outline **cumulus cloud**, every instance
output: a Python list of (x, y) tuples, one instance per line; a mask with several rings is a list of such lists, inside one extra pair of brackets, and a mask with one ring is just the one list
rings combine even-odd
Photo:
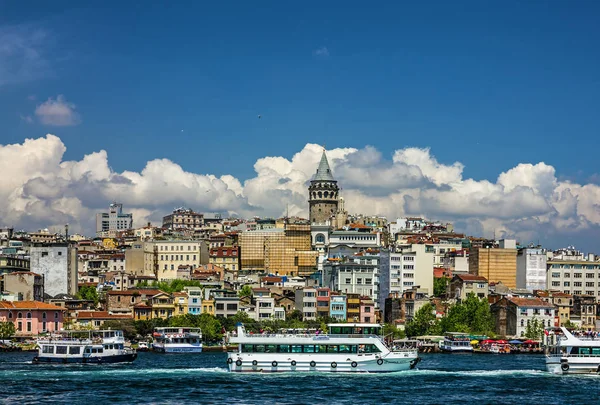
[[(230, 175), (217, 176), (187, 172), (176, 163), (166, 159), (156, 159), (148, 162), (140, 172), (129, 171), (115, 172), (110, 168), (108, 153), (103, 150), (90, 153), (78, 161), (63, 161), (66, 146), (54, 134), (37, 139), (27, 139), (21, 144), (0, 146), (0, 197), (5, 203), (0, 206), (1, 224), (31, 229), (59, 226), (69, 223), (74, 231), (93, 234), (95, 214), (115, 200), (124, 203), (126, 210), (134, 213), (135, 224), (139, 226), (149, 221), (157, 222), (174, 207), (184, 205), (200, 211), (225, 213), (248, 217), (255, 215), (280, 216), (287, 211), (293, 215), (307, 216), (307, 185), (316, 170), (322, 151), (320, 145), (308, 144), (290, 159), (279, 156), (262, 157), (254, 165), (255, 175), (244, 182)], [(405, 215), (421, 215), (431, 219), (455, 222), (457, 230), (480, 236), (515, 237), (524, 243), (535, 241), (574, 243), (600, 233), (600, 186), (593, 184), (579, 184), (558, 180), (554, 168), (544, 163), (521, 164), (500, 174), (495, 181), (463, 178), (464, 165), (458, 162), (449, 164), (438, 162), (429, 149), (407, 148), (396, 150), (389, 160), (373, 147), (358, 148), (339, 148), (327, 151), (331, 168), (342, 189), (347, 209), (352, 213), (384, 215), (391, 219)]]
[(81, 122), (79, 114), (76, 111), (76, 105), (67, 101), (63, 95), (58, 95), (56, 99), (49, 98), (47, 101), (37, 106), (35, 110), (35, 114), (36, 116), (42, 124), (53, 126), (73, 126), (77, 125)]

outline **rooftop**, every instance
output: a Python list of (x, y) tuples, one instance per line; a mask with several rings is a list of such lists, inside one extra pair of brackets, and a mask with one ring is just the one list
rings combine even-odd
[(46, 303), (37, 301), (0, 301), (0, 309), (21, 309), (25, 310), (29, 309), (48, 310), (60, 310), (64, 312), (65, 308), (51, 304)]

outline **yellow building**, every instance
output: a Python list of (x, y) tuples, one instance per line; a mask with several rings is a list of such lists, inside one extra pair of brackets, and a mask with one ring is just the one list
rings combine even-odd
[(173, 295), (175, 309), (174, 314), (174, 316), (184, 315), (188, 313), (188, 294), (185, 292), (174, 292)]
[(152, 306), (149, 305), (143, 302), (141, 302), (133, 306), (134, 321), (135, 320), (148, 320), (152, 319)]
[(517, 249), (511, 248), (474, 248), (470, 251), (469, 258), (469, 273), (480, 276), (485, 277), (489, 283), (502, 281), (505, 286), (514, 290), (517, 286), (516, 280), (517, 268)]
[(211, 315), (215, 315), (215, 303), (214, 299), (210, 298), (212, 299), (203, 299), (202, 302), (202, 313), (206, 313)]
[(152, 306), (152, 318), (158, 318), (167, 319), (173, 316), (175, 311), (174, 299), (172, 295), (162, 292), (161, 293), (154, 295), (151, 300)]
[(193, 269), (204, 264), (208, 264), (208, 244), (204, 241), (180, 240), (167, 240), (163, 241), (141, 242), (134, 244), (128, 255), (126, 252), (126, 261), (132, 261), (126, 263), (128, 272), (138, 275), (151, 276), (156, 276), (159, 281), (167, 281), (177, 279), (177, 269), (181, 266), (189, 266)]
[(264, 230), (242, 232), (239, 237), (240, 255), (240, 270), (246, 271), (295, 276), (302, 275), (310, 275), (316, 271), (318, 252), (311, 250), (311, 240), (310, 225), (288, 224), (284, 229), (276, 228)]
[(349, 293), (346, 294), (347, 300), (347, 318), (348, 322), (360, 322), (360, 294)]

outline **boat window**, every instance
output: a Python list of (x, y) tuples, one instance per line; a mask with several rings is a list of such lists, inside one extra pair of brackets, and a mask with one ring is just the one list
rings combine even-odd
[(57, 346), (56, 349), (56, 354), (67, 354), (67, 346)]
[(43, 353), (52, 354), (54, 353), (54, 346), (45, 345), (43, 346), (42, 347), (42, 351)]
[(79, 346), (70, 346), (69, 349), (69, 354), (74, 355), (79, 355), (81, 352), (81, 347)]
[(266, 345), (265, 353), (276, 353), (277, 351), (277, 345)]
[(589, 355), (590, 353), (590, 348), (582, 347), (580, 347), (579, 350), (579, 354), (585, 355)]
[(336, 345), (328, 345), (327, 348), (327, 352), (330, 353), (338, 353), (339, 347)]
[(374, 344), (367, 344), (365, 345), (360, 345), (358, 350), (360, 351), (358, 352), (371, 353), (379, 353), (380, 351), (379, 347), (378, 349)]
[(339, 352), (342, 353), (351, 353), (352, 351), (352, 346), (348, 345), (340, 345), (339, 348)]
[(88, 348), (84, 351), (87, 353), (92, 353), (92, 352), (91, 348)]
[(251, 353), (255, 350), (253, 350), (253, 345), (248, 344), (244, 344), (243, 346), (242, 344), (242, 352), (247, 353)]
[(290, 351), (290, 346), (288, 345), (279, 345), (279, 352), (282, 353), (289, 353)]
[(591, 348), (591, 353), (594, 355), (600, 355), (600, 347), (596, 348)]
[(315, 346), (313, 345), (304, 345), (303, 349), (304, 353), (314, 353), (315, 351)]
[(265, 345), (255, 345), (254, 347), (254, 351), (258, 353), (264, 353), (265, 351)]
[(294, 353), (302, 353), (302, 345), (292, 345), (291, 348), (291, 352)]
[(327, 346), (325, 345), (316, 345), (315, 348), (315, 352), (324, 353), (328, 352), (327, 351)]

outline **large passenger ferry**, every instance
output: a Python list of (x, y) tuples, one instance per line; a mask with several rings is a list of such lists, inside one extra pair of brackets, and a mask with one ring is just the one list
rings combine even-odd
[(236, 372), (392, 372), (413, 369), (420, 360), (416, 348), (391, 350), (385, 343), (381, 335), (381, 325), (350, 323), (348, 324), (328, 324), (329, 333), (295, 333), (287, 331), (274, 334), (248, 334), (242, 324), (237, 327), (237, 335), (230, 338), (229, 343), (238, 345), (237, 351), (228, 353), (227, 362), (230, 371)]
[(443, 351), (452, 353), (465, 352), (473, 352), (473, 348), (471, 344), (471, 340), (468, 334), (457, 332), (448, 332), (444, 338), (439, 344), (439, 348)]
[(38, 355), (34, 357), (33, 363), (88, 363), (93, 364), (131, 362), (136, 359), (137, 353), (132, 349), (125, 346), (125, 341), (122, 330), (101, 330), (97, 331), (77, 332), (66, 332), (60, 335), (37, 339)]
[(600, 338), (593, 339), (589, 337), (576, 337), (565, 328), (560, 326), (560, 329), (552, 328), (546, 330), (546, 334), (544, 340), (546, 355), (546, 365), (547, 371), (556, 374), (600, 374)]
[(200, 328), (174, 327), (161, 327), (155, 329), (153, 336), (154, 336), (154, 342), (152, 346), (154, 351), (165, 353), (202, 353), (202, 333)]

